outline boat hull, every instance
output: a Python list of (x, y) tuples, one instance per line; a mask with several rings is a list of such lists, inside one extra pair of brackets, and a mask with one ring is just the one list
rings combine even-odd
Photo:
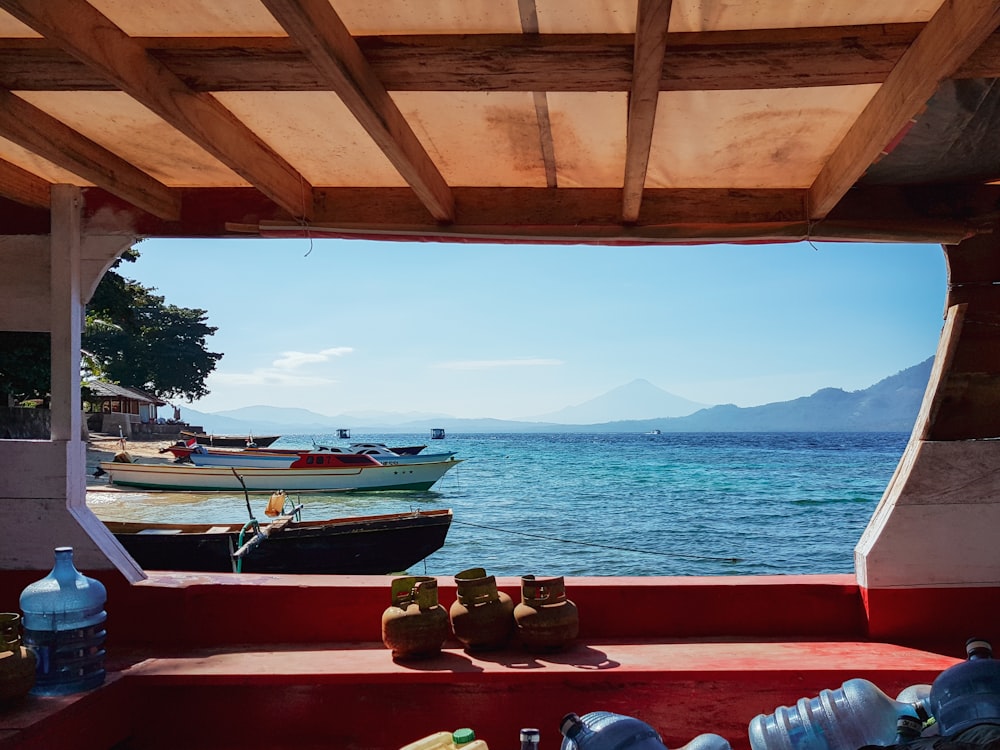
[(299, 458), (295, 455), (251, 453), (238, 453), (234, 452), (226, 455), (222, 455), (214, 453), (201, 453), (194, 451), (189, 456), (190, 463), (197, 466), (253, 468), (287, 469)]
[[(432, 510), (315, 522), (293, 523), (274, 533), (242, 558), (241, 572), (287, 574), (385, 574), (404, 571), (442, 547), (451, 524), (451, 510)], [(106, 526), (143, 569), (200, 572), (233, 572), (232, 552), (240, 546), (240, 524), (230, 526), (141, 524), (105, 521)], [(249, 532), (244, 537), (244, 543), (251, 537)]]
[[(355, 467), (274, 469), (266, 468), (237, 468), (247, 491), (272, 493), (277, 490), (325, 492), (329, 491), (428, 490), (449, 470), (460, 463), (462, 459), (452, 459), (447, 461), (393, 466), (372, 465)], [(112, 485), (143, 489), (190, 491), (242, 491), (243, 487), (230, 467), (200, 467), (184, 464), (155, 464), (103, 462), (99, 465)]]
[(234, 447), (243, 448), (247, 446), (248, 441), (252, 441), (257, 447), (267, 447), (277, 441), (281, 436), (277, 435), (260, 436), (254, 435), (216, 435), (192, 432), (181, 430), (180, 435), (186, 439), (195, 439), (200, 443), (207, 446), (222, 447)]

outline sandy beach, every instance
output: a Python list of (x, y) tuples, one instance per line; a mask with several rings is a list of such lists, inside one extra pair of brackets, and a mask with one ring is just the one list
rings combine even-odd
[(161, 450), (173, 444), (173, 440), (134, 441), (126, 439), (122, 441), (119, 437), (97, 433), (91, 433), (87, 440), (86, 456), (87, 476), (88, 486), (99, 486), (108, 490), (107, 483), (94, 478), (94, 472), (101, 461), (112, 461), (115, 455), (123, 450), (123, 442), (125, 451), (134, 458), (142, 459), (144, 463), (159, 462), (168, 463), (174, 461), (171, 453), (160, 453)]

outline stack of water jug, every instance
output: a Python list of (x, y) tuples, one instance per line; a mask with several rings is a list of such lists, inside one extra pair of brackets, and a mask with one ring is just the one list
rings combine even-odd
[[(1000, 660), (993, 660), (990, 642), (971, 638), (966, 645), (968, 659), (941, 672), (931, 685), (911, 685), (893, 699), (868, 680), (851, 678), (838, 689), (824, 690), (816, 697), (802, 698), (793, 707), (781, 706), (771, 713), (758, 715), (748, 724), (751, 750), (854, 750), (874, 746), (888, 747), (914, 744), (914, 750), (920, 750), (921, 738), (926, 737), (926, 750), (931, 750), (937, 735), (970, 746), (995, 746), (1000, 739)], [(639, 719), (610, 712), (600, 711), (579, 715), (570, 712), (560, 721), (561, 750), (668, 750), (655, 729)], [(441, 734), (405, 746), (404, 750), (423, 750), (433, 748), (486, 750), (485, 741), (474, 739), (471, 729)], [(704, 733), (676, 750), (732, 750), (729, 742), (718, 734)], [(539, 750), (539, 730), (521, 729), (521, 750)]]

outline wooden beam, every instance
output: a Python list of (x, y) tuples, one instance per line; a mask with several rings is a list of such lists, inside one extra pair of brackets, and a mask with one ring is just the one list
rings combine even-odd
[(0, 196), (17, 202), (24, 205), (39, 208), (49, 208), (50, 202), (50, 183), (43, 179), (5, 160), (0, 160)]
[[(554, 141), (551, 128), (551, 123), (546, 90), (532, 90), (533, 101), (539, 133), (539, 142), (546, 179), (546, 187), (553, 188), (558, 187), (558, 177), (555, 158)], [(518, 5), (521, 27), (523, 34), (532, 39), (537, 39), (540, 31), (535, 0), (518, 0)]]
[(454, 219), (454, 199), (446, 182), (365, 58), (355, 41), (328, 0), (261, 0), (293, 40), (300, 45), (321, 76), (328, 81), (347, 107), (418, 196), (429, 212), (437, 221), (449, 222)]
[(285, 209), (304, 217), (311, 216), (311, 188), (303, 177), (211, 96), (193, 92), (174, 74), (148, 54), (145, 49), (84, 0), (0, 0), (0, 7), (92, 68), (211, 153)]
[(662, 78), (665, 47), (672, 0), (638, 0), (632, 86), (629, 96), (626, 154), (622, 203), (622, 217), (624, 222), (633, 223), (638, 220), (653, 134), (660, 82)]
[[(355, 41), (377, 77), (389, 91), (627, 91), (631, 87), (635, 40), (632, 34), (481, 34), (473, 35), (418, 35), (357, 37)], [(663, 71), (659, 90), (728, 90), (790, 88), (881, 83), (923, 27), (922, 23), (789, 29), (667, 33), (670, 63)], [(330, 90), (332, 84), (316, 75), (316, 67), (293, 41), (284, 37), (194, 38), (164, 37), (132, 39), (196, 92), (274, 90), (301, 91)], [(0, 86), (13, 90), (113, 90), (114, 84), (45, 39), (0, 38)], [(995, 35), (955, 73), (961, 77), (1000, 77), (1000, 37)]]
[(943, 3), (899, 61), (823, 167), (810, 189), (810, 217), (815, 220), (826, 216), (875, 160), (884, 147), (899, 133), (933, 95), (941, 81), (950, 77), (1000, 24), (1000, 3), (996, 0), (963, 0)]
[(558, 187), (558, 174), (555, 153), (555, 145), (551, 127), (551, 122), (546, 91), (537, 91), (532, 93), (534, 107), (538, 124), (540, 145), (546, 178), (546, 185), (549, 189)]
[(0, 135), (9, 140), (90, 182), (94, 183), (163, 219), (178, 219), (180, 214), (180, 196), (169, 188), (107, 149), (91, 141), (41, 110), (8, 91), (0, 90)]
[[(613, 188), (455, 188), (457, 223), (443, 234), (410, 188), (316, 188), (316, 223), (348, 228), (357, 236), (372, 238), (402, 230), (458, 242), (469, 228), (483, 228), (518, 241), (565, 236), (584, 241), (592, 230), (594, 242), (620, 243), (626, 236), (637, 242), (687, 244), (716, 238), (728, 241), (816, 240), (952, 243), (992, 230), (1000, 210), (1000, 187), (961, 188), (954, 186), (903, 188), (884, 187), (857, 189), (829, 218), (817, 223), (806, 220), (806, 190), (645, 189), (639, 224), (625, 227), (620, 220), (621, 190)], [(183, 189), (181, 221), (170, 222), (159, 219), (98, 188), (85, 189), (85, 231), (106, 232), (102, 216), (126, 216), (132, 235), (151, 237), (216, 237), (256, 228), (263, 222), (277, 222), (287, 227), (298, 220), (251, 188), (211, 188)], [(47, 225), (37, 220), (38, 211), (5, 212), (0, 198), (0, 216), (4, 217), (4, 234), (47, 234)]]

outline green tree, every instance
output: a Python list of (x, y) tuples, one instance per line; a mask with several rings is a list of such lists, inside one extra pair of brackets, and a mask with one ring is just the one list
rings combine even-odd
[[(83, 372), (129, 387), (136, 387), (164, 398), (182, 397), (193, 400), (208, 394), (205, 381), (223, 355), (208, 351), (206, 341), (218, 328), (207, 325), (207, 311), (168, 305), (155, 291), (117, 273), (122, 262), (133, 262), (140, 256), (134, 248), (126, 252), (105, 275), (88, 305), (81, 345)], [(49, 334), (0, 332), (0, 392), (9, 394), (18, 400), (44, 396), (50, 388)]]
[(98, 330), (95, 326), (86, 336), (84, 343), (95, 364), (94, 368), (106, 379), (127, 386), (137, 387), (164, 398), (183, 397), (194, 400), (208, 394), (205, 381), (223, 355), (206, 350), (206, 339), (218, 329), (207, 324), (206, 310), (183, 308), (166, 304), (163, 297), (154, 294), (154, 289), (126, 280), (125, 291), (132, 301), (127, 310), (93, 310), (109, 323)]
[[(9, 396), (16, 402), (37, 398), (42, 398), (50, 391), (50, 334), (46, 333), (0, 331), (0, 394)], [(0, 397), (0, 406), (6, 405), (6, 399)]]

